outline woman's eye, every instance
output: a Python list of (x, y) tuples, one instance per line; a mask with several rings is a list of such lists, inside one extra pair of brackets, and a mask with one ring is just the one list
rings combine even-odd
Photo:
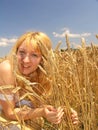
[(32, 54), (32, 57), (36, 57), (37, 59), (38, 55), (36, 54)]
[(24, 54), (25, 56), (25, 52), (23, 51), (19, 51), (19, 54), (23, 56)]

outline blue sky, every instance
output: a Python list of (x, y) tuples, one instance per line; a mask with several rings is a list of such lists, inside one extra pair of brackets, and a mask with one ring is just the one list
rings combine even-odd
[(62, 42), (61, 48), (66, 48), (65, 40), (65, 36), (66, 32), (68, 34), (70, 39), (71, 45), (80, 44), (81, 44), (81, 37), (84, 37), (88, 46), (92, 42), (93, 42), (98, 45), (98, 39), (96, 39), (95, 35), (98, 34), (98, 0), (0, 0), (0, 57), (1, 57), (7, 54), (19, 36), (24, 33), (28, 31), (41, 31), (46, 33), (51, 39), (53, 43), (53, 48), (55, 48), (58, 42), (62, 40)]

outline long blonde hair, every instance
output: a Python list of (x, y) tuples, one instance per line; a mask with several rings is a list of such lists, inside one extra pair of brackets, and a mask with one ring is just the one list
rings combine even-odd
[[(26, 46), (31, 49), (30, 46), (31, 48), (31, 44), (35, 50), (39, 52), (41, 52), (42, 57), (46, 60), (47, 60), (47, 56), (49, 56), (49, 53), (48, 55), (49, 51), (53, 50), (52, 49), (52, 44), (50, 39), (45, 33), (41, 32), (28, 32), (26, 33), (21, 36), (20, 37), (17, 41), (16, 43), (11, 50), (11, 51), (8, 56), (8, 58), (12, 67), (12, 73), (14, 69), (15, 72), (15, 67), (16, 63), (15, 63), (17, 59), (16, 57), (18, 49), (23, 42), (25, 41)], [(39, 76), (39, 81), (37, 81), (42, 83), (43, 88), (42, 90), (39, 86), (39, 90), (40, 88), (42, 93), (43, 93), (43, 90), (49, 91), (51, 87), (49, 86), (51, 86), (49, 82), (49, 79), (47, 79), (45, 74), (43, 73), (41, 69), (42, 68), (43, 69), (45, 69), (43, 64), (45, 63), (41, 63), (41, 66), (42, 67), (37, 69), (38, 76), (37, 79)]]
[[(40, 50), (41, 52), (41, 48), (39, 47), (40, 45), (41, 44), (47, 48), (49, 51), (51, 49), (52, 45), (50, 38), (44, 33), (42, 32), (28, 32), (24, 34), (17, 40), (17, 41), (15, 45), (13, 47), (11, 51), (11, 53), (14, 53), (12, 52), (17, 53), (17, 51), (20, 45), (25, 41), (26, 41), (26, 45), (29, 47), (30, 44), (32, 44), (33, 48), (37, 49), (39, 51)], [(42, 55), (44, 55), (43, 53)]]

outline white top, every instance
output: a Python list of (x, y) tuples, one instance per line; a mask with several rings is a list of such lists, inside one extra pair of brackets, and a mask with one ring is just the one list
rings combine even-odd
[(12, 94), (13, 95), (4, 94), (0, 94), (0, 100), (6, 101), (9, 100), (7, 101), (12, 101), (14, 99), (14, 95)]
[[(13, 95), (3, 94), (0, 93), (0, 100), (5, 101), (12, 101), (14, 99), (14, 95), (12, 94)], [(2, 110), (2, 108), (1, 103), (0, 105), (0, 114)]]
[[(23, 105), (27, 105), (29, 107), (33, 108), (34, 107), (31, 101), (23, 99), (23, 100), (18, 101), (20, 102), (16, 102), (16, 107), (23, 106)], [(11, 95), (7, 94), (1, 94), (0, 92), (0, 100), (5, 101), (11, 101), (15, 99), (14, 94)], [(0, 104), (0, 111), (2, 111), (2, 106)]]

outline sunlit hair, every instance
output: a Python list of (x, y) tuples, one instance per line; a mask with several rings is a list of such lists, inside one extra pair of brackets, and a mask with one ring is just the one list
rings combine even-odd
[[(51, 50), (52, 46), (51, 40), (50, 39), (45, 33), (41, 32), (28, 32), (19, 37), (15, 44), (11, 50), (8, 56), (9, 61), (11, 61), (13, 66), (13, 59), (14, 61), (13, 56), (14, 55), (16, 55), (19, 47), (20, 47), (22, 43), (25, 43), (28, 48), (30, 49), (34, 48), (32, 49), (36, 50), (34, 51), (41, 52), (42, 56), (44, 56), (45, 57), (47, 52), (49, 52), (44, 50)], [(31, 47), (32, 45), (32, 48)]]
[[(13, 47), (7, 58), (8, 58), (8, 59), (10, 62), (12, 68), (12, 72), (16, 70), (14, 69), (17, 68), (17, 52), (19, 47), (23, 44), (24, 44), (31, 50), (33, 49), (34, 50), (41, 53), (42, 57), (44, 57), (47, 61), (47, 56), (50, 56), (48, 55), (49, 51), (53, 50), (52, 49), (52, 44), (50, 39), (45, 33), (39, 32), (28, 32), (26, 33), (19, 37), (19, 38), (16, 43)], [(38, 82), (42, 84), (43, 88), (43, 91), (45, 89), (46, 91), (50, 90), (50, 86), (49, 84), (51, 83), (46, 83), (47, 81), (46, 77), (40, 69), (39, 67), (36, 71), (38, 75), (36, 78), (37, 79), (38, 77)], [(43, 67), (43, 61), (40, 65)], [(41, 89), (41, 91), (42, 91), (42, 88), (39, 87), (39, 89)], [(41, 92), (42, 93), (44, 92)]]
[(33, 48), (33, 49), (39, 52), (42, 52), (40, 47), (40, 43), (41, 44), (47, 48), (49, 51), (51, 48), (51, 41), (49, 37), (44, 33), (40, 32), (28, 32), (24, 34), (17, 40), (17, 41), (12, 50), (12, 53), (13, 51), (16, 55), (18, 49), (22, 43), (25, 43), (27, 47), (31, 49), (31, 44)]

